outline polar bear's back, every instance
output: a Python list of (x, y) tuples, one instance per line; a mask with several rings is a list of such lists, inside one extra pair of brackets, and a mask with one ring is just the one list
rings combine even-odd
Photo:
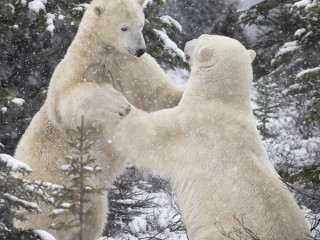
[[(247, 112), (225, 105), (220, 113), (220, 117), (224, 118), (223, 125), (224, 129), (216, 132), (221, 132), (222, 136), (215, 136), (219, 145), (214, 152), (217, 161), (224, 174), (219, 176), (222, 173), (217, 171), (217, 177), (223, 179), (217, 190), (221, 192), (216, 195), (223, 197), (225, 210), (229, 210), (233, 220), (239, 225), (243, 224), (254, 232), (262, 239), (280, 239), (297, 240), (308, 239), (306, 235), (309, 231), (307, 224), (301, 212), (292, 195), (286, 186), (282, 181), (270, 161), (255, 124), (255, 121), (251, 109)], [(241, 224), (237, 221), (244, 221)]]
[[(178, 170), (172, 178), (183, 215), (184, 221), (188, 223), (187, 227), (195, 229), (188, 231), (195, 234), (196, 238), (204, 231), (206, 236), (216, 236), (219, 240), (222, 232), (230, 232), (236, 228), (239, 232), (247, 228), (264, 240), (302, 240), (307, 239), (308, 227), (300, 210), (293, 197), (274, 169), (269, 160), (255, 125), (252, 113), (234, 108), (230, 109), (227, 104), (220, 108), (217, 106), (213, 107), (211, 102), (212, 112), (205, 107), (207, 116), (200, 106), (196, 115), (193, 110), (188, 114), (184, 111), (185, 116), (184, 129), (190, 129), (187, 140), (185, 137), (181, 148), (193, 149), (195, 153), (183, 152), (179, 159), (183, 159), (185, 164)], [(208, 230), (203, 230), (205, 225)]]
[[(228, 163), (216, 162), (211, 168), (209, 163), (206, 164), (207, 168), (204, 171), (203, 166), (194, 165), (190, 166), (189, 170), (182, 170), (179, 173), (179, 186), (175, 187), (178, 197), (179, 204), (183, 212), (183, 219), (194, 229), (195, 234), (199, 233), (203, 231), (210, 236), (212, 231), (216, 232), (218, 238), (223, 231), (227, 233), (235, 229), (242, 231), (246, 228), (263, 240), (301, 240), (308, 239), (305, 234), (309, 232), (308, 227), (300, 210), (287, 188), (275, 174), (269, 171), (268, 166), (261, 164), (262, 159), (253, 153), (246, 154), (238, 152), (238, 156), (231, 161), (230, 155), (226, 154), (229, 159), (223, 158), (219, 159)], [(203, 162), (203, 159), (198, 158), (196, 162)], [(207, 230), (204, 230), (203, 226), (207, 226)], [(215, 158), (215, 156), (206, 156), (209, 157)], [(255, 164), (258, 160), (260, 164)]]

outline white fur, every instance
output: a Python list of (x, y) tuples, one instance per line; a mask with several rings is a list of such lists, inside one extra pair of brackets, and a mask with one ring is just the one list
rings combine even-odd
[[(181, 98), (182, 92), (175, 87), (166, 76), (154, 59), (150, 55), (145, 54), (139, 58), (135, 56), (136, 51), (145, 47), (141, 31), (144, 23), (144, 18), (141, 1), (131, 0), (93, 0), (84, 15), (77, 34), (63, 59), (57, 67), (50, 82), (46, 101), (34, 118), (20, 141), (16, 150), (15, 157), (23, 160), (30, 165), (33, 171), (28, 178), (47, 181), (58, 184), (68, 184), (69, 180), (62, 174), (60, 167), (65, 164), (65, 158), (68, 152), (66, 141), (71, 139), (71, 131), (80, 125), (81, 117), (84, 116), (85, 126), (92, 129), (91, 139), (94, 143), (91, 149), (91, 156), (97, 160), (97, 164), (103, 169), (103, 173), (89, 180), (93, 186), (109, 188), (116, 177), (120, 174), (124, 164), (124, 159), (119, 157), (110, 144), (109, 141), (114, 132), (116, 122), (129, 112), (130, 107), (123, 95), (127, 98), (130, 103), (143, 110), (150, 111), (176, 106)], [(85, 232), (84, 240), (94, 240), (102, 233), (107, 217), (107, 204), (106, 195), (92, 197), (91, 201), (86, 207), (86, 213), (84, 226)], [(59, 240), (74, 240), (78, 237), (70, 231), (55, 231), (48, 229), (51, 220), (48, 216), (53, 209), (40, 203), (43, 212), (35, 216), (29, 216), (28, 222), (16, 223), (17, 227), (47, 230)], [(121, 31), (124, 26), (128, 31)]]
[(226, 37), (205, 35), (186, 44), (185, 52), (190, 57), (191, 73), (186, 90), (178, 107), (149, 114), (139, 110), (135, 109), (121, 121), (113, 142), (119, 152), (128, 157), (133, 157), (140, 166), (154, 169), (163, 172), (171, 179), (190, 240), (210, 240), (231, 239), (221, 234), (225, 232), (233, 239), (249, 239), (249, 232), (239, 237), (235, 232), (245, 232), (244, 228), (248, 228), (262, 240), (301, 240), (306, 239), (309, 232), (306, 222), (294, 199), (270, 163), (256, 128), (249, 99), (252, 77), (251, 63), (255, 56), (254, 51), (245, 49), (238, 41)]

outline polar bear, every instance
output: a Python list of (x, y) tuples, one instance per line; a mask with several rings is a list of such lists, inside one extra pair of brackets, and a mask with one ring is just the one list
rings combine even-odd
[(149, 113), (134, 109), (119, 123), (113, 142), (116, 149), (125, 157), (131, 157), (141, 166), (153, 169), (163, 173), (170, 178), (190, 240), (249, 239), (278, 240), (299, 240), (308, 239), (309, 230), (306, 222), (296, 202), (270, 163), (257, 131), (249, 99), (252, 77), (251, 63), (255, 57), (255, 52), (247, 49), (236, 40), (218, 35), (202, 35), (201, 37), (186, 44), (185, 53), (191, 66), (191, 74), (181, 101), (177, 107)]
[[(65, 164), (65, 158), (68, 152), (66, 141), (70, 140), (72, 130), (79, 126), (83, 116), (86, 128), (91, 130), (90, 140), (94, 143), (91, 149), (91, 156), (97, 160), (97, 165), (103, 169), (103, 173), (89, 180), (93, 186), (109, 188), (123, 168), (125, 159), (119, 157), (108, 141), (116, 128), (115, 123), (129, 112), (132, 104), (138, 108), (148, 111), (152, 111), (177, 106), (182, 96), (182, 91), (171, 82), (153, 58), (145, 53), (145, 43), (142, 33), (142, 29), (144, 25), (143, 0), (93, 0), (84, 15), (77, 33), (64, 58), (56, 68), (50, 82), (46, 101), (39, 111), (34, 117), (19, 143), (15, 153), (15, 157), (24, 161), (31, 166), (33, 171), (27, 179), (48, 181), (57, 184), (64, 184), (68, 185), (69, 181), (59, 168)], [(107, 217), (107, 203), (105, 195), (98, 196), (94, 195), (86, 208), (83, 227), (85, 233), (84, 240), (94, 240), (102, 233)], [(28, 216), (28, 222), (16, 223), (17, 227), (47, 230), (60, 240), (69, 240), (78, 239), (77, 234), (70, 231), (55, 231), (48, 228), (52, 221), (48, 216), (53, 211), (50, 207), (40, 204), (43, 213), (35, 216)]]

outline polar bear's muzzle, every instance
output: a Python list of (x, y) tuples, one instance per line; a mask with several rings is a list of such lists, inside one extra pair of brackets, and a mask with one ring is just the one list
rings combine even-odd
[(137, 57), (141, 57), (146, 51), (146, 45), (143, 36), (141, 32), (138, 33), (140, 34), (132, 35), (129, 39), (129, 43), (128, 52), (132, 55), (136, 56)]
[(135, 56), (140, 57), (144, 54), (146, 49), (144, 49), (140, 48), (142, 49), (137, 50)]
[(128, 51), (131, 55), (133, 55), (137, 57), (140, 57), (145, 53), (146, 49), (145, 48), (141, 48), (137, 50), (134, 50), (129, 48)]

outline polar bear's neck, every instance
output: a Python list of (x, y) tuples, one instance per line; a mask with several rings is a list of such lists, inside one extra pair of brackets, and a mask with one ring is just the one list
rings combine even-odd
[(107, 55), (110, 55), (112, 51), (110, 47), (102, 44), (94, 33), (77, 33), (77, 34), (74, 40), (70, 46), (67, 54), (72, 56), (73, 57), (80, 57), (87, 60), (93, 60), (89, 62), (101, 62), (105, 61)]
[(252, 73), (249, 68), (247, 72), (244, 68), (244, 70), (238, 73), (234, 71), (233, 72), (228, 69), (223, 70), (223, 68), (218, 70), (212, 69), (202, 69), (192, 69), (187, 85), (187, 87), (182, 98), (182, 102), (187, 104), (194, 103), (200, 104), (200, 102), (205, 102), (209, 101), (235, 104), (238, 105), (242, 105), (245, 107), (250, 107), (250, 92), (252, 77)]

